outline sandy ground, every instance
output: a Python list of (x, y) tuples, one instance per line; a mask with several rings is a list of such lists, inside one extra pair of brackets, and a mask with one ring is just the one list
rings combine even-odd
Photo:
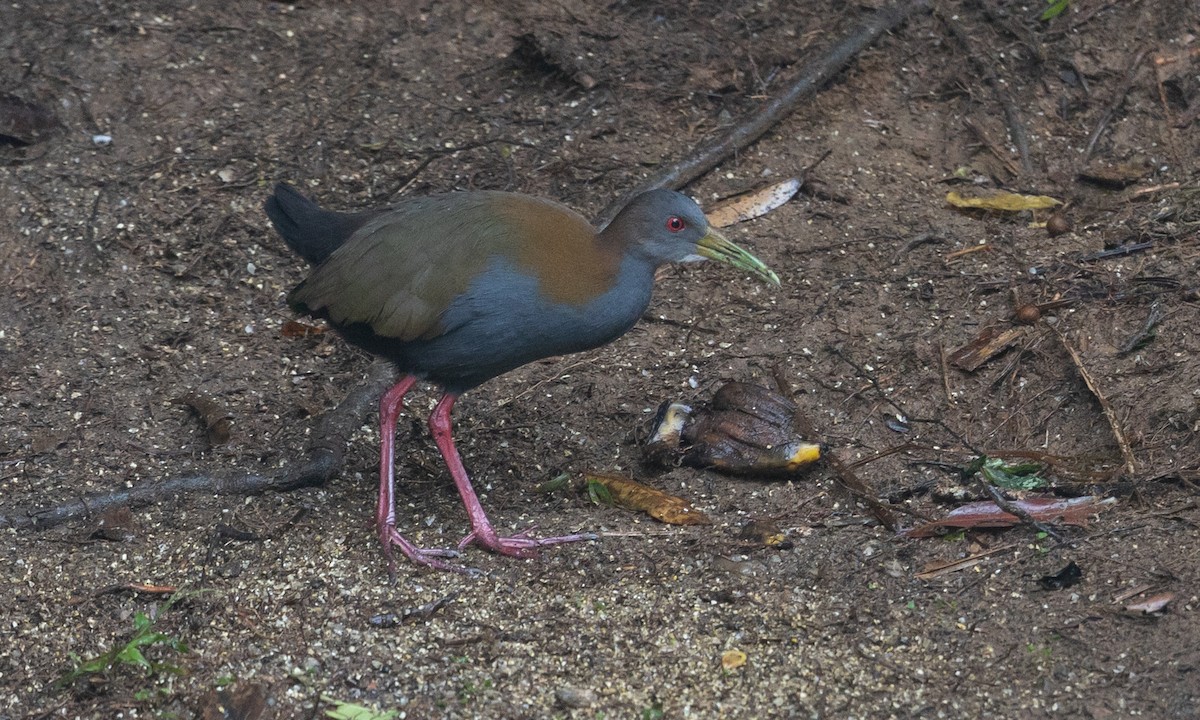
[[(508, 530), (599, 531), (602, 540), (546, 550), (536, 561), (466, 552), (481, 579), (405, 567), (389, 582), (372, 529), (378, 437), (370, 417), (350, 441), (343, 470), (324, 487), (258, 495), (173, 494), (123, 513), (44, 529), (4, 528), (0, 644), (0, 718), (229, 717), (316, 717), (344, 702), (410, 718), (1195, 717), (1200, 710), (1196, 581), (1200, 412), (1198, 106), (1200, 13), (1194, 3), (1080, 0), (1048, 22), (1037, 7), (945, 2), (884, 38), (759, 142), (685, 189), (703, 204), (800, 173), (823, 157), (794, 201), (729, 233), (779, 272), (780, 289), (712, 264), (670, 269), (639, 327), (605, 349), (525, 366), (466, 395), (457, 409), (457, 439), (495, 523)], [(273, 473), (308, 447), (315, 423), (366, 375), (371, 359), (330, 335), (291, 337), (284, 296), (306, 270), (270, 230), (260, 206), (275, 181), (289, 180), (334, 209), (378, 207), (400, 196), (479, 187), (551, 196), (591, 216), (660, 165), (680, 158), (777, 94), (815, 54), (859, 24), (871, 8), (840, 3), (331, 3), (210, 5), (49, 1), (0, 7), (1, 85), (10, 138), (0, 149), (0, 513), (9, 521), (69, 500), (205, 473)], [(771, 383), (782, 376), (819, 437), (905, 525), (942, 515), (982, 491), (959, 470), (979, 454), (1041, 463), (1053, 497), (1098, 496), (1117, 500), (1083, 527), (977, 529), (926, 540), (898, 539), (825, 463), (791, 481), (644, 466), (638, 444), (655, 409), (666, 398), (702, 404), (727, 380)], [(434, 393), (422, 390), (398, 432), (399, 524), (424, 545), (451, 544), (467, 523), (423, 422)], [(578, 492), (538, 493), (541, 482), (592, 472), (622, 473), (690, 499), (714, 525), (672, 528)], [(1071, 229), (1052, 238), (1041, 215), (954, 210), (945, 194), (994, 189), (1055, 196)], [(153, 672), (123, 662), (56, 688), (57, 677), (131, 638), (139, 612), (188, 651), (146, 646)], [(950, 361), (988, 327), (1014, 331), (1011, 347), (969, 372)], [(214, 446), (182, 396), (214, 397), (231, 419), (231, 441)], [(738, 531), (753, 519), (771, 519), (789, 536), (790, 550), (745, 542)], [(1083, 570), (1077, 586), (1048, 591), (1038, 581), (1074, 562)], [(1165, 610), (1145, 616), (1127, 605), (1170, 592)], [(166, 598), (132, 583), (190, 590), (163, 613)], [(14, 127), (12, 97), (42, 110)], [(1013, 309), (1038, 304), (1038, 322), (1018, 325)], [(1012, 128), (1029, 136), (1023, 159)]]

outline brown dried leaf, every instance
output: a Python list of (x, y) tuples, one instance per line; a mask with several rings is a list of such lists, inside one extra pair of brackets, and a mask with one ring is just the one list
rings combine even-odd
[(631, 510), (643, 511), (659, 521), (670, 524), (685, 525), (711, 524), (711, 520), (702, 512), (692, 507), (688, 501), (680, 497), (668, 494), (625, 477), (610, 475), (590, 475), (585, 479), (590, 483), (598, 483), (608, 490), (616, 504)]
[(721, 661), (722, 667), (725, 671), (732, 671), (745, 665), (747, 661), (748, 657), (746, 653), (740, 650), (732, 649), (722, 653)]
[[(1117, 501), (1113, 498), (1102, 498), (1098, 496), (1083, 496), (1074, 498), (1040, 497), (1014, 501), (1013, 504), (1035, 520), (1045, 522), (1056, 520), (1068, 525), (1084, 526), (1092, 514), (1109, 508)], [(947, 527), (962, 528), (1004, 528), (1018, 525), (1022, 520), (1000, 509), (993, 501), (980, 501), (966, 504), (955, 509), (942, 519), (919, 526), (902, 533), (906, 537), (922, 538), (935, 535), (938, 529)]]
[(949, 353), (947, 358), (950, 363), (968, 372), (972, 372), (1022, 339), (1029, 330), (1029, 327), (1011, 327), (989, 326), (980, 331), (973, 340)]
[(1175, 594), (1170, 592), (1164, 592), (1149, 597), (1126, 606), (1125, 610), (1131, 613), (1145, 615), (1160, 613), (1165, 610), (1166, 606), (1175, 599)]
[(755, 384), (739, 382), (728, 382), (713, 394), (712, 405), (713, 410), (738, 410), (775, 425), (791, 427), (797, 408), (794, 402), (776, 392)]
[(215, 690), (205, 699), (201, 709), (201, 719), (206, 720), (260, 720), (267, 711), (270, 698), (266, 686), (259, 684), (252, 684), (236, 688), (223, 688)]
[(802, 183), (796, 177), (781, 182), (757, 188), (747, 193), (724, 200), (706, 212), (710, 225), (717, 227), (725, 227), (764, 215), (786, 203), (798, 193)]
[(1096, 163), (1080, 171), (1079, 179), (1093, 184), (1116, 189), (1124, 188), (1135, 183), (1150, 174), (1153, 168), (1145, 163), (1139, 162), (1118, 164)]
[(118, 506), (103, 513), (88, 534), (88, 538), (118, 542), (131, 540), (136, 536), (137, 524), (131, 511), (128, 506)]
[(209, 443), (214, 446), (226, 443), (230, 440), (231, 436), (232, 415), (212, 398), (206, 394), (194, 391), (174, 400), (178, 403), (187, 405), (195, 411), (205, 425), (206, 432)]
[(57, 449), (67, 442), (72, 432), (67, 429), (53, 429), (37, 433), (30, 439), (30, 451), (32, 455), (39, 455), (47, 453)]

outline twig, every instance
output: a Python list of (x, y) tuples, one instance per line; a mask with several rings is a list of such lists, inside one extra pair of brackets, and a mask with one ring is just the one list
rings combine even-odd
[(365, 382), (352, 391), (332, 410), (320, 416), (313, 433), (313, 439), (303, 457), (292, 462), (273, 475), (243, 474), (205, 474), (171, 478), (158, 482), (72, 500), (48, 509), (19, 508), (9, 513), (0, 514), (0, 527), (12, 527), (20, 529), (45, 529), (82, 517), (98, 514), (119, 506), (143, 506), (174, 496), (195, 493), (247, 495), (271, 491), (288, 491), (302, 487), (322, 485), (341, 469), (345, 447), (350, 436), (362, 423), (382, 391), (395, 377), (390, 365), (380, 362), (373, 365)]
[(508, 138), (495, 138), (482, 141), (466, 143), (458, 146), (438, 147), (423, 151), (425, 155), (418, 163), (416, 167), (400, 178), (392, 182), (392, 188), (381, 195), (390, 200), (401, 194), (412, 185), (423, 171), (427, 167), (437, 159), (476, 149), (487, 147), (497, 144), (502, 144), (516, 147), (521, 146), (534, 149), (538, 146), (526, 141)]
[(855, 369), (857, 373), (868, 381), (882, 400), (893, 408), (899, 415), (908, 419), (909, 423), (919, 423), (936, 425), (952, 436), (959, 443), (977, 455), (981, 453), (964, 437), (940, 419), (912, 417), (906, 410), (893, 400), (880, 384), (878, 380), (860, 364), (845, 353), (838, 347), (832, 344), (827, 344), (825, 349)]
[(592, 363), (594, 359), (590, 354), (581, 359), (566, 365), (565, 367), (554, 367), (554, 375), (539, 380), (522, 391), (511, 397), (502, 400), (497, 403), (497, 407), (504, 407), (522, 398), (548, 383), (557, 380), (568, 373), (573, 369), (579, 366)]
[(1129, 194), (1133, 197), (1159, 192), (1179, 189), (1183, 183), (1177, 182), (1168, 183), (1145, 187), (1134, 190)]
[(1023, 523), (1053, 538), (1057, 541), (1062, 542), (1061, 536), (1047, 525), (1032, 517), (1029, 513), (1014, 502), (1005, 497), (998, 488), (981, 478), (981, 483), (985, 491), (1000, 510), (1015, 516)]
[(992, 90), (993, 95), (1002, 108), (1010, 137), (1017, 149), (1021, 162), (1021, 168), (1026, 176), (1032, 174), (1033, 170), (1030, 154), (1028, 136), (1019, 112), (1003, 83), (999, 79), (992, 68), (995, 64), (991, 56), (974, 47), (969, 37), (959, 24), (950, 17), (939, 13), (939, 17), (976, 69), (978, 74)]
[(948, 374), (948, 369), (947, 354), (944, 345), (939, 341), (938, 346), (941, 371), (945, 396), (948, 403), (953, 404), (954, 400), (950, 385)]
[(1078, 262), (1088, 262), (1132, 254), (1153, 248), (1154, 243), (1148, 240), (1147, 242), (1129, 243), (1105, 250), (1095, 252), (1078, 258)]
[(977, 252), (991, 250), (992, 248), (990, 244), (985, 243), (968, 247), (960, 250), (954, 251), (946, 255), (944, 259), (945, 262), (949, 262), (960, 257)]
[(1083, 156), (1080, 161), (1080, 166), (1086, 165), (1093, 153), (1100, 137), (1132, 88), (1136, 78), (1137, 70), (1149, 52), (1149, 48), (1145, 48), (1138, 52), (1130, 66), (1124, 85), (1117, 94), (1107, 110), (1102, 116), (1090, 137)]
[(1112, 406), (1101, 392), (1084, 364), (1080, 355), (1062, 332), (1055, 326), (1053, 329), (1063, 347), (1069, 354), (1080, 376), (1101, 407), (1102, 411), (1110, 426), (1111, 431), (1118, 445), (1124, 461), (1124, 470), (1129, 475), (1133, 475), (1136, 469), (1134, 454)]
[(709, 171), (718, 164), (754, 142), (794, 110), (801, 101), (811, 96), (856, 56), (883, 34), (900, 25), (914, 12), (928, 10), (931, 0), (912, 0), (887, 6), (875, 13), (857, 30), (832, 47), (808, 66), (782, 95), (751, 114), (718, 140), (693, 152), (690, 156), (651, 175), (637, 188), (609, 204), (598, 216), (598, 225), (605, 226), (634, 195), (652, 189), (664, 187), (680, 188)]
[(1129, 338), (1118, 350), (1118, 356), (1127, 355), (1145, 344), (1154, 337), (1156, 328), (1166, 317), (1166, 312), (1157, 300), (1151, 304), (1149, 312), (1140, 330)]
[(896, 532), (898, 525), (895, 515), (888, 506), (878, 499), (876, 492), (833, 453), (829, 453), (824, 456), (826, 461), (835, 472), (837, 485), (852, 497), (860, 500), (866, 504), (872, 517), (890, 532)]
[(995, 157), (1002, 163), (1012, 176), (1017, 177), (1021, 175), (1021, 169), (1013, 161), (1007, 152), (997, 145), (984, 128), (970, 118), (963, 118), (963, 124), (976, 135), (976, 137), (989, 151)]

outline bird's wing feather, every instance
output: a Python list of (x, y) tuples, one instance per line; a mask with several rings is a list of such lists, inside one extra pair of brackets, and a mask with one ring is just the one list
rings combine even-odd
[(289, 303), (306, 312), (325, 315), (336, 324), (365, 323), (378, 335), (406, 341), (437, 334), (438, 317), (454, 298), (466, 289), (470, 279), (479, 272), (487, 258), (473, 246), (488, 245), (485, 228), (472, 229), (467, 219), (479, 213), (469, 198), (460, 198), (461, 207), (450, 209), (442, 198), (420, 198), (405, 203), (364, 226), (290, 294)]
[[(378, 335), (405, 341), (435, 337), (446, 330), (441, 323), (442, 313), (485, 268), (495, 254), (503, 254), (521, 263), (515, 238), (533, 236), (539, 242), (565, 243), (575, 248), (571, 255), (586, 254), (582, 248), (589, 246), (593, 231), (582, 217), (559, 205), (507, 193), (479, 192), (416, 198), (405, 202), (364, 225), (288, 296), (289, 304), (303, 312), (326, 316), (336, 324), (365, 323)], [(531, 225), (545, 225), (533, 220), (550, 208), (562, 213), (555, 222), (557, 233), (531, 232)]]

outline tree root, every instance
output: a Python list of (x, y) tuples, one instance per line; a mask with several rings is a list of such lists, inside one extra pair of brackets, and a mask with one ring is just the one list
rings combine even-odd
[(384, 388), (394, 380), (394, 371), (388, 363), (376, 362), (370, 369), (366, 380), (349, 393), (335, 408), (320, 416), (312, 434), (313, 438), (303, 456), (291, 462), (272, 475), (245, 473), (223, 473), (183, 476), (68, 501), (47, 509), (25, 508), (9, 513), (0, 513), (0, 528), (45, 529), (80, 518), (97, 515), (119, 506), (136, 507), (154, 503), (170, 496), (200, 492), (221, 495), (249, 495), (272, 491), (287, 491), (303, 487), (323, 485), (341, 469), (346, 445), (351, 434), (362, 425)]
[(598, 216), (598, 225), (604, 226), (636, 195), (652, 189), (667, 187), (677, 189), (706, 173), (739, 151), (751, 145), (793, 111), (801, 101), (811, 96), (881, 35), (897, 27), (915, 12), (930, 10), (930, 0), (913, 0), (886, 6), (870, 17), (862, 26), (829, 49), (805, 68), (782, 95), (750, 114), (720, 138), (695, 150), (687, 157), (654, 173), (636, 188), (609, 204)]

